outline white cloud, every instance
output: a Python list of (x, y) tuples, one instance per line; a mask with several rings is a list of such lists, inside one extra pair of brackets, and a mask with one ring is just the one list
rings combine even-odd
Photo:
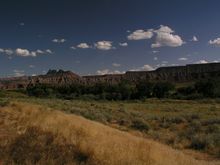
[(109, 50), (113, 49), (112, 42), (110, 41), (97, 41), (99, 42), (95, 43), (95, 47), (100, 50)]
[(153, 29), (149, 29), (149, 30), (144, 31), (146, 30), (137, 30), (132, 33), (131, 34), (127, 36), (128, 40), (138, 40), (151, 39), (153, 36)]
[(49, 49), (48, 49), (44, 51), (43, 51), (39, 49), (35, 51), (30, 51), (27, 49), (18, 48), (15, 50), (15, 54), (18, 56), (25, 57), (35, 57), (42, 54), (52, 54), (52, 51)]
[(112, 66), (116, 67), (120, 67), (122, 65), (117, 63), (112, 63)]
[(5, 53), (8, 55), (12, 55), (13, 54), (13, 50), (9, 49), (5, 49)]
[(168, 61), (162, 61), (163, 64), (168, 64)]
[(189, 58), (182, 57), (177, 60), (182, 61), (187, 61), (188, 59)]
[(97, 73), (99, 75), (113, 74), (123, 74), (126, 72), (117, 71), (119, 70), (111, 71), (108, 69), (104, 69), (102, 70), (97, 70), (96, 74)]
[(52, 54), (53, 52), (49, 49), (45, 50), (45, 51), (38, 49), (35, 51), (31, 51), (27, 49), (17, 48), (16, 50), (8, 49), (4, 49), (0, 48), (0, 53), (3, 53), (10, 56), (14, 54), (15, 55), (23, 57), (29, 57), (27, 56), (35, 57), (39, 55), (46, 54)]
[(49, 54), (53, 54), (53, 52), (49, 49), (48, 48), (45, 52)]
[(216, 46), (220, 46), (220, 38), (215, 38), (217, 39), (211, 40), (210, 39), (209, 44), (212, 45)]
[(66, 39), (56, 39), (56, 38), (52, 40), (52, 42), (57, 43), (62, 43), (66, 42)]
[(77, 48), (74, 46), (72, 46), (69, 48), (75, 50)]
[(158, 57), (154, 57), (154, 60), (157, 61), (158, 59)]
[(129, 70), (132, 71), (151, 71), (155, 69), (151, 66), (152, 65), (146, 64), (144, 65), (144, 66), (134, 69)]
[(156, 39), (155, 44), (154, 42), (151, 46), (152, 48), (156, 48), (165, 46), (172, 47), (178, 47), (183, 45), (184, 43), (184, 42), (179, 35), (172, 34), (175, 32), (170, 28), (171, 27), (161, 25), (159, 29), (154, 31), (156, 34)]
[(159, 51), (155, 50), (151, 52), (154, 54), (159, 53)]
[(45, 52), (39, 49), (35, 52), (39, 54), (44, 54)]
[(200, 60), (195, 63), (200, 64), (204, 64), (208, 63), (208, 61), (204, 60)]
[(168, 65), (165, 63), (160, 63), (162, 64), (157, 64), (156, 66), (157, 68), (160, 67), (164, 67)]
[(3, 53), (7, 55), (12, 55), (14, 53), (13, 50), (9, 49), (4, 49), (0, 48), (0, 53)]
[(125, 42), (123, 43), (119, 43), (119, 45), (123, 47), (127, 47), (128, 45), (129, 44)]
[(35, 55), (33, 54), (28, 50), (26, 49), (17, 48), (15, 52), (18, 56), (22, 56), (25, 57)]
[(35, 68), (35, 66), (33, 65), (29, 65), (29, 68)]
[(86, 43), (79, 43), (81, 44), (77, 45), (77, 47), (83, 49), (87, 49), (91, 47)]
[(147, 64), (146, 64), (140, 68), (144, 71), (150, 71), (155, 69), (151, 66)]
[(179, 66), (179, 64), (171, 64), (171, 66)]
[(24, 70), (20, 70), (14, 69), (16, 70), (13, 70), (15, 78), (16, 77), (21, 77), (25, 75), (25, 74)]
[(97, 70), (97, 72), (95, 72), (99, 75), (102, 75), (109, 74), (110, 70), (109, 69), (105, 69), (103, 70)]
[(196, 42), (198, 41), (198, 38), (196, 36), (192, 36), (194, 37), (191, 39), (191, 41)]

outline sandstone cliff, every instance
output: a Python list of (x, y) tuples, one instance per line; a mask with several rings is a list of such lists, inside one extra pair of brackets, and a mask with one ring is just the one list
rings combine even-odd
[(108, 75), (104, 75), (84, 76), (82, 77), (70, 71), (56, 70), (49, 70), (46, 75), (41, 75), (37, 76), (29, 77), (7, 78), (0, 79), (0, 89), (20, 89), (20, 88), (24, 89), (29, 85), (33, 86), (37, 84), (47, 84), (55, 86), (69, 85), (78, 83), (79, 84), (92, 84), (101, 83), (116, 84), (124, 80), (132, 82), (137, 82), (142, 80), (149, 81), (166, 81), (174, 83), (185, 82), (189, 82), (196, 81), (201, 79), (216, 78), (220, 78), (220, 63), (210, 63), (208, 64), (193, 64), (184, 66), (166, 67), (162, 67), (157, 69), (153, 71), (129, 71), (124, 74)]

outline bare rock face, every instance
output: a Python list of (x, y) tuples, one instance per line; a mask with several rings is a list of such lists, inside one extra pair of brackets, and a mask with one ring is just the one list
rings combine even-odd
[(37, 84), (46, 84), (54, 86), (62, 86), (76, 84), (83, 84), (87, 85), (101, 83), (115, 84), (119, 83), (124, 80), (129, 81), (135, 83), (139, 81), (150, 81), (154, 82), (163, 81), (167, 81), (172, 83), (197, 81), (203, 79), (216, 78), (220, 78), (220, 63), (211, 63), (207, 64), (196, 64), (183, 66), (169, 67), (162, 67), (157, 69), (153, 71), (129, 71), (124, 74), (108, 75), (103, 75), (85, 76), (81, 77), (78, 75), (70, 71), (56, 70), (49, 70), (47, 74), (43, 75), (28, 77), (27, 76), (14, 78), (4, 78), (0, 79), (0, 89), (24, 89), (29, 86), (33, 86)]
[(91, 84), (102, 83), (115, 84), (119, 83), (124, 79), (125, 75), (123, 74), (114, 74), (116, 75), (110, 74), (112, 75), (102, 75), (86, 76), (82, 77), (83, 79), (84, 84)]
[(58, 71), (54, 70), (49, 70), (47, 74), (45, 75), (43, 75), (32, 77), (29, 85), (42, 84), (47, 84), (56, 86), (69, 85), (70, 85), (74, 83), (80, 83), (81, 81), (81, 77), (78, 75), (69, 71), (65, 71), (61, 70)]
[(0, 89), (5, 89), (9, 90), (14, 89), (24, 89), (28, 87), (29, 86), (33, 86), (37, 84), (46, 84), (50, 85), (55, 86), (69, 85), (75, 83), (79, 83), (82, 81), (80, 76), (69, 71), (65, 71), (59, 70), (60, 71), (54, 70), (49, 70), (47, 74), (45, 75), (34, 76), (28, 77), (20, 77), (8, 78), (4, 78), (0, 79)]
[(220, 63), (210, 63), (208, 64), (193, 64), (184, 66), (166, 67), (162, 67), (157, 69), (153, 71), (129, 71), (124, 74), (118, 75), (113, 75), (93, 76), (84, 76), (83, 78), (86, 82), (92, 84), (90, 83), (105, 82), (111, 84), (119, 83), (120, 81), (125, 80), (132, 82), (145, 81), (150, 81), (154, 82), (161, 81), (165, 81), (173, 83), (184, 82), (197, 81), (202, 79), (215, 78), (220, 78)]
[(20, 77), (4, 78), (0, 79), (0, 89), (23, 89), (27, 87), (29, 83), (30, 79), (29, 77), (23, 76), (25, 77)]

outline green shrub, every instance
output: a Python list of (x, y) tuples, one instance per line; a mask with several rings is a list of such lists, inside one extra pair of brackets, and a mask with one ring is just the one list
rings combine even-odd
[(1, 99), (0, 97), (0, 107), (3, 107), (8, 105), (9, 104), (9, 100), (7, 99)]
[(167, 97), (169, 96), (169, 92), (172, 90), (174, 90), (174, 86), (170, 83), (166, 82), (158, 82), (160, 83), (156, 83), (154, 86), (153, 91), (153, 95), (158, 98), (162, 98)]
[(148, 124), (143, 120), (141, 119), (137, 119), (133, 121), (132, 122), (131, 128), (136, 129), (142, 131), (148, 131), (150, 128)]
[(192, 137), (190, 147), (191, 148), (198, 150), (204, 150), (207, 146), (206, 138), (204, 136), (200, 135), (196, 135)]

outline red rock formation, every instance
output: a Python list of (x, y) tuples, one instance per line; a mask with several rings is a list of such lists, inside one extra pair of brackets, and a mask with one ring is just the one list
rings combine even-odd
[(53, 70), (49, 70), (46, 75), (41, 75), (37, 76), (29, 77), (7, 78), (0, 79), (0, 89), (14, 89), (25, 88), (29, 85), (33, 86), (37, 84), (48, 84), (54, 86), (58, 86), (69, 85), (78, 83), (83, 84), (92, 84), (101, 83), (116, 84), (122, 81), (122, 80), (126, 80), (134, 83), (141, 80), (150, 81), (166, 81), (174, 83), (183, 82), (196, 81), (201, 79), (216, 78), (220, 78), (220, 63), (210, 63), (208, 64), (196, 64), (183, 66), (169, 67), (165, 67), (159, 68), (154, 71), (129, 71), (124, 74), (108, 75), (103, 75), (85, 76), (81, 77), (78, 75), (70, 71), (66, 71), (58, 70), (60, 71)]

